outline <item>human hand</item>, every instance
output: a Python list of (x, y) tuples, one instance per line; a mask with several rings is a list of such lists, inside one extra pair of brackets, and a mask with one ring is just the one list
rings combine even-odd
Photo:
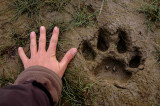
[(75, 55), (77, 53), (77, 49), (75, 48), (73, 48), (68, 51), (60, 62), (57, 61), (56, 56), (56, 48), (58, 40), (59, 32), (59, 28), (57, 27), (54, 28), (52, 36), (50, 40), (50, 42), (47, 52), (46, 49), (46, 30), (44, 26), (41, 26), (40, 30), (39, 47), (37, 52), (37, 49), (36, 36), (35, 32), (31, 32), (30, 37), (30, 47), (31, 55), (30, 59), (28, 58), (24, 52), (23, 48), (21, 47), (18, 48), (18, 52), (21, 59), (23, 63), (25, 69), (31, 66), (37, 66), (35, 65), (42, 66), (43, 66), (53, 71), (54, 71), (61, 79), (63, 75), (67, 67), (67, 66), (71, 60)]

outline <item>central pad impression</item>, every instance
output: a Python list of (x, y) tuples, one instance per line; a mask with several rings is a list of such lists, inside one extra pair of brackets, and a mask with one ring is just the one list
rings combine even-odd
[(117, 82), (123, 83), (127, 82), (127, 81), (131, 76), (132, 74), (131, 73), (126, 71), (125, 69), (125, 65), (123, 61), (121, 61), (114, 59), (110, 57), (105, 58), (96, 68), (95, 67), (94, 73), (97, 78), (100, 79), (106, 80), (110, 82), (119, 81)]

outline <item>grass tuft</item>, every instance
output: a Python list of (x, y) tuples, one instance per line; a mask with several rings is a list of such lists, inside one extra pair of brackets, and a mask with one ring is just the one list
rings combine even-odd
[[(60, 106), (64, 105), (69, 104), (72, 106), (78, 106), (76, 105), (83, 106), (81, 105), (85, 106), (88, 105), (87, 103), (87, 99), (88, 101), (90, 97), (89, 93), (91, 89), (92, 85), (93, 84), (87, 84), (85, 85), (83, 81), (81, 80), (83, 79), (78, 78), (80, 79), (76, 82), (70, 80), (65, 77), (64, 76), (62, 80), (63, 82), (63, 87), (62, 94), (59, 104)], [(64, 101), (61, 101), (62, 100)]]
[(97, 13), (91, 13), (93, 14), (89, 13), (88, 8), (88, 6), (84, 4), (79, 4), (79, 6), (75, 8), (76, 10), (77, 11), (73, 14), (72, 15), (72, 19), (73, 17), (72, 21), (74, 24), (74, 26), (79, 27), (85, 26), (83, 27), (89, 26), (93, 26), (96, 14)]
[(74, 106), (87, 106), (91, 104), (92, 102), (91, 94), (90, 94), (92, 91), (92, 87), (97, 83), (88, 81), (86, 79), (87, 76), (84, 75), (80, 72), (81, 68), (81, 64), (80, 66), (74, 65), (76, 66), (73, 66), (68, 69), (67, 70), (63, 78), (62, 77), (63, 88), (61, 96), (59, 103), (59, 106), (64, 106), (62, 105), (69, 106), (67, 105)]
[(145, 4), (141, 6), (140, 12), (144, 14), (147, 20), (147, 25), (150, 30), (150, 28), (152, 23), (156, 25), (156, 24), (160, 22), (160, 1), (158, 0), (150, 0), (150, 2), (146, 2)]
[(26, 16), (27, 14), (27, 16), (32, 18), (33, 15), (39, 16), (40, 14), (41, 9), (45, 7), (43, 6), (49, 6), (49, 8), (50, 6), (49, 11), (59, 11), (59, 12), (63, 10), (66, 5), (70, 0), (13, 0), (13, 3), (9, 5), (16, 11), (16, 13), (14, 17), (16, 19), (25, 14)]
[(72, 0), (46, 0), (45, 3), (45, 4), (50, 6), (50, 8), (51, 6), (50, 11), (54, 10), (55, 11), (63, 12), (62, 11), (67, 4), (68, 3)]
[(37, 16), (39, 14), (40, 8), (41, 8), (43, 4), (41, 0), (14, 0), (11, 6), (16, 10), (15, 18), (16, 17), (17, 18), (25, 14), (29, 17), (31, 17), (31, 16), (36, 14)]

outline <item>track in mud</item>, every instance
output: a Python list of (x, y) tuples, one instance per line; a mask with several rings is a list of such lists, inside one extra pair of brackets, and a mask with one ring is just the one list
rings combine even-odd
[[(96, 79), (99, 79), (107, 81), (111, 83), (116, 82), (114, 81), (121, 83), (126, 83), (132, 76), (132, 69), (137, 69), (138, 71), (138, 67), (141, 65), (143, 65), (142, 56), (143, 58), (141, 51), (138, 50), (138, 47), (134, 47), (131, 42), (131, 40), (128, 35), (127, 31), (120, 29), (118, 29), (116, 34), (112, 35), (105, 29), (104, 28), (100, 28), (95, 36), (95, 38), (88, 40), (84, 40), (80, 48), (81, 48), (81, 52), (86, 61), (90, 61), (96, 62), (97, 55), (99, 55), (102, 57), (103, 57), (97, 66), (90, 70), (93, 75), (94, 75)], [(111, 48), (110, 45), (114, 46), (117, 49), (109, 49)], [(92, 44), (93, 42), (95, 43), (96, 41), (96, 45)], [(128, 60), (126, 61), (125, 59), (127, 56)], [(130, 54), (129, 56), (126, 54)], [(116, 35), (116, 40), (115, 38)]]

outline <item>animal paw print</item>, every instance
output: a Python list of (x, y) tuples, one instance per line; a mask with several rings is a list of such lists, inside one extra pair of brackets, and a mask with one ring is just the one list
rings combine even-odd
[[(132, 39), (129, 36), (127, 32), (127, 31), (121, 29), (117, 30), (117, 33), (113, 35), (109, 33), (106, 29), (100, 28), (94, 38), (89, 40), (84, 40), (81, 46), (81, 52), (85, 60), (89, 62), (97, 62), (98, 64), (91, 69), (90, 68), (91, 73), (95, 76), (96, 79), (100, 79), (105, 80), (112, 83), (116, 81), (117, 82), (121, 83), (125, 83), (132, 77), (133, 71), (134, 70), (138, 70), (139, 66), (141, 66), (142, 67), (144, 63), (143, 55), (139, 48), (138, 47), (134, 47), (132, 43)], [(97, 58), (101, 58), (100, 63)], [(114, 47), (114, 51), (113, 49)]]

